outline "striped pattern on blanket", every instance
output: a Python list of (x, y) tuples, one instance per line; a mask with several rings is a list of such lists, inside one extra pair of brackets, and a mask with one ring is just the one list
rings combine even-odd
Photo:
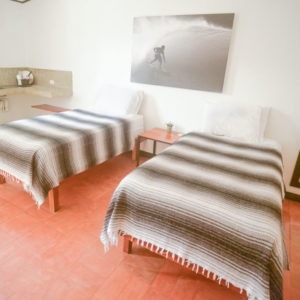
[(131, 145), (130, 134), (130, 122), (126, 119), (101, 115), (82, 110), (72, 110), (66, 112), (40, 116), (34, 118), (15, 121), (1, 125), (0, 128), (0, 174), (11, 176), (22, 182), (26, 191), (30, 193), (39, 206), (42, 204), (52, 188), (57, 187), (62, 180), (68, 177), (81, 172), (106, 160), (116, 155), (130, 150)]
[(258, 145), (238, 142), (227, 138), (197, 133), (190, 133), (181, 137), (177, 142), (155, 157), (139, 167), (123, 179), (115, 191), (108, 209), (101, 234), (101, 240), (108, 251), (109, 246), (118, 244), (118, 234), (127, 234), (150, 246), (154, 245), (159, 250), (179, 256), (183, 263), (193, 264), (196, 271), (201, 267), (208, 275), (212, 272), (219, 280), (223, 279), (237, 287), (246, 291), (249, 299), (282, 299), (282, 291), (283, 269), (288, 267), (286, 252), (283, 237), (281, 213), (282, 209), (283, 189), (281, 152), (274, 146)]

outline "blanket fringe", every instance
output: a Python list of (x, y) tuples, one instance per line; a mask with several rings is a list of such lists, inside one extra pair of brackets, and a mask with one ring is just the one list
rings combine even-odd
[(252, 290), (248, 287), (243, 288), (237, 284), (229, 280), (225, 279), (226, 275), (217, 274), (217, 272), (212, 271), (209, 266), (202, 266), (199, 264), (195, 263), (189, 259), (183, 257), (179, 254), (163, 248), (158, 246), (151, 242), (147, 242), (143, 239), (134, 238), (133, 236), (122, 231), (119, 231), (118, 234), (109, 234), (109, 241), (105, 241), (101, 239), (104, 245), (105, 251), (106, 253), (109, 249), (109, 245), (118, 246), (118, 239), (119, 235), (124, 237), (124, 235), (129, 236), (131, 241), (136, 243), (141, 246), (145, 246), (151, 251), (161, 255), (167, 258), (173, 258), (171, 259), (179, 264), (181, 260), (181, 265), (188, 268), (192, 266), (192, 271), (198, 273), (200, 268), (202, 271), (202, 275), (217, 282), (220, 286), (223, 282), (225, 287), (229, 288), (231, 285), (237, 287), (240, 291), (240, 295), (245, 291), (247, 295), (248, 300), (256, 299), (256, 297)]
[(37, 200), (36, 199), (33, 194), (29, 186), (27, 186), (24, 182), (23, 184), (23, 188), (33, 199), (36, 203), (38, 209), (40, 209), (40, 208), (43, 203), (42, 201), (42, 203)]
[(38, 208), (39, 210), (42, 203), (35, 199), (35, 198), (29, 186), (26, 185), (26, 184), (16, 177), (12, 175), (1, 169), (0, 170), (0, 175), (4, 176), (4, 178), (8, 181), (22, 185), (25, 192), (29, 194), (33, 199), (35, 201)]
[(0, 175), (4, 176), (8, 181), (14, 182), (20, 184), (22, 183), (19, 179), (3, 170), (0, 169)]

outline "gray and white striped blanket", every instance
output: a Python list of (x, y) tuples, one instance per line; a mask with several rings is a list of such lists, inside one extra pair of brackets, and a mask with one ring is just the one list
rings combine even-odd
[(281, 153), (275, 146), (257, 145), (238, 142), (227, 138), (197, 133), (190, 133), (181, 137), (177, 142), (155, 157), (139, 167), (123, 179), (115, 191), (108, 209), (100, 237), (106, 249), (118, 243), (118, 234), (127, 234), (150, 247), (155, 245), (158, 250), (177, 255), (182, 263), (191, 264), (196, 272), (201, 267), (204, 275), (209, 276), (212, 272), (216, 278), (246, 291), (249, 299), (282, 299), (283, 269), (288, 266), (282, 228), (282, 208), (283, 190)]
[(73, 110), (65, 112), (40, 116), (34, 118), (15, 121), (1, 125), (0, 128), (0, 174), (14, 178), (20, 181), (24, 184), (24, 188), (30, 193), (39, 206), (42, 204), (52, 188), (57, 187), (62, 180), (68, 177), (81, 172), (106, 160), (116, 155), (130, 150), (131, 145), (130, 134), (130, 122), (126, 119), (116, 117), (102, 116), (88, 111), (80, 110)]

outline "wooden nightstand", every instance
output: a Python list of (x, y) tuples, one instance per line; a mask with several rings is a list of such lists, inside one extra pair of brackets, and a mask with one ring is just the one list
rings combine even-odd
[(170, 132), (164, 129), (160, 128), (154, 128), (150, 130), (139, 134), (135, 141), (135, 150), (134, 150), (136, 154), (136, 164), (138, 167), (140, 160), (140, 143), (145, 140), (152, 140), (153, 142), (153, 150), (152, 155), (154, 156), (156, 153), (156, 146), (157, 142), (163, 143), (166, 144), (173, 144), (182, 134), (182, 133), (174, 131)]

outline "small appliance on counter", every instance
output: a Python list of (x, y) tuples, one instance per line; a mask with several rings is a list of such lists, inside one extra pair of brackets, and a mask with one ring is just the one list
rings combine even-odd
[(19, 86), (28, 86), (32, 85), (34, 81), (34, 77), (32, 73), (32, 71), (24, 70), (23, 71), (19, 71), (17, 75), (16, 74), (17, 84)]

